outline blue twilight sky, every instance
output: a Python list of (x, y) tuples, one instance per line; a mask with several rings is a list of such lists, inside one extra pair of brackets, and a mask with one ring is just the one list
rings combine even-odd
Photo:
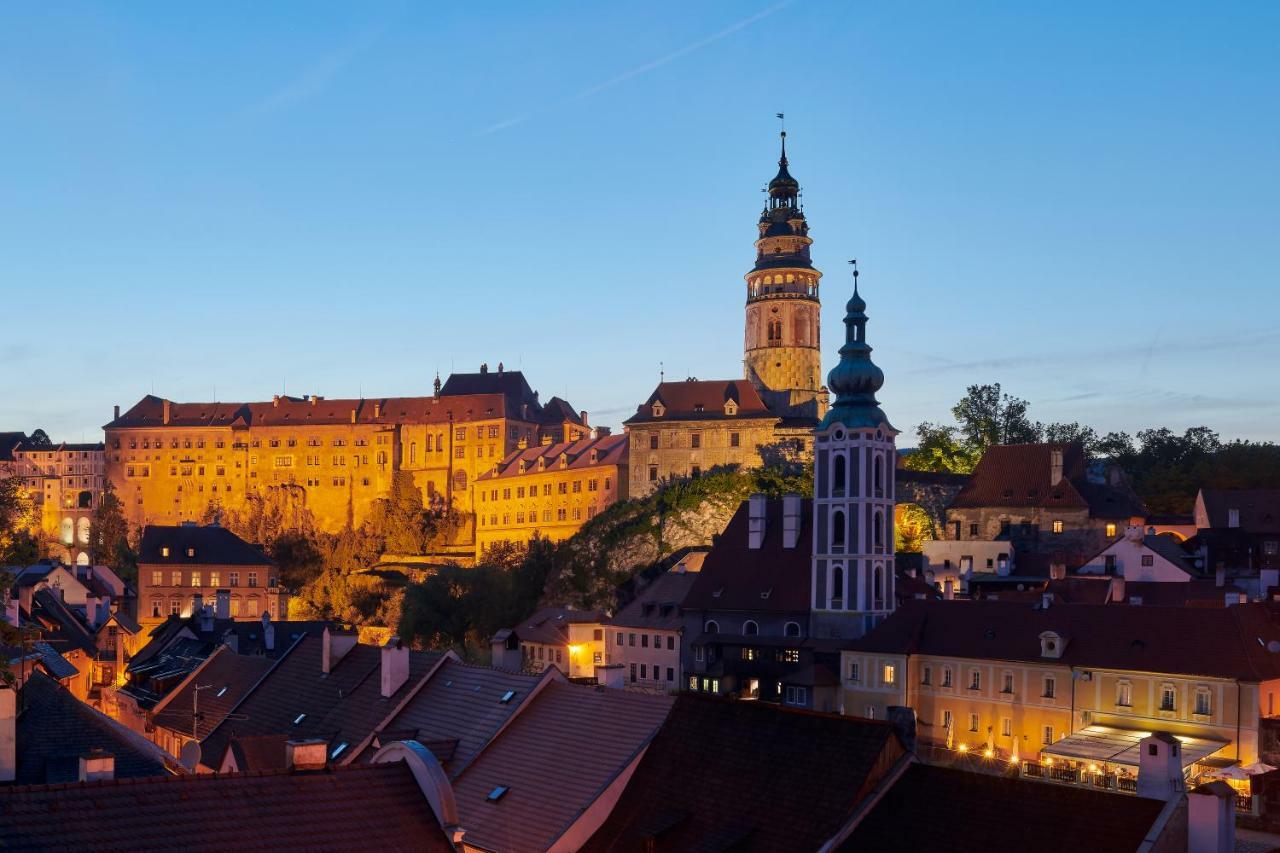
[(126, 407), (148, 392), (183, 400), (265, 399), (273, 393), (382, 396), (429, 393), (432, 376), (499, 362), (522, 368), (544, 399), (556, 393), (616, 426), (648, 395), (664, 362), (668, 378), (740, 376), (744, 284), (764, 185), (777, 168), (777, 110), (787, 114), (792, 170), (804, 187), (816, 263), (824, 272), (825, 364), (834, 363), (848, 285), (846, 258), (859, 257), (877, 360), (887, 374), (883, 405), (900, 430), (943, 418), (968, 383), (1000, 381), (1042, 420), (1081, 420), (1103, 430), (1210, 424), (1228, 437), (1275, 439), (1280, 396), (1280, 204), (1280, 3), (878, 2), (404, 3), (31, 3), (0, 6), (0, 431), (42, 426), (56, 439), (96, 439), (115, 402)]

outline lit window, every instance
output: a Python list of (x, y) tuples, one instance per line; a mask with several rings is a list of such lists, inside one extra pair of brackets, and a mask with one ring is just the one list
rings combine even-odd
[(1132, 687), (1130, 682), (1122, 681), (1117, 684), (1117, 694), (1116, 705), (1126, 707), (1131, 706), (1132, 702)]
[(1059, 534), (1063, 533), (1064, 526), (1062, 520), (1053, 520), (1052, 525), (1052, 530), (1054, 534)]
[(1042, 736), (1042, 745), (1050, 745), (1054, 742), (1053, 730), (1053, 726), (1044, 726)]
[(1105, 529), (1105, 534), (1108, 538), (1112, 538), (1116, 536), (1117, 526), (1113, 523), (1107, 523)]
[(1161, 693), (1160, 711), (1172, 712), (1176, 711), (1176, 693), (1175, 688), (1171, 685), (1163, 685)]
[(892, 664), (885, 664), (883, 667), (883, 682), (885, 686), (893, 686), (896, 682), (896, 667)]
[(1209, 690), (1202, 688), (1197, 691), (1196, 697), (1195, 714), (1207, 716), (1211, 713), (1211, 700)]
[(1003, 737), (1012, 737), (1012, 722), (1011, 718), (1006, 717), (1001, 720), (1001, 732)]
[(970, 719), (969, 732), (978, 732), (980, 723), (979, 718), (979, 714), (975, 713), (970, 713)]

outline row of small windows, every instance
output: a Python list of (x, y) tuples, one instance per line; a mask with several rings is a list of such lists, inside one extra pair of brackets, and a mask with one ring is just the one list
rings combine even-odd
[[(650, 635), (642, 633), (628, 632), (626, 636), (626, 646), (635, 647), (638, 639), (640, 648), (649, 648)], [(663, 647), (663, 636), (655, 633), (652, 637), (652, 647), (657, 650)], [(665, 639), (665, 646), (667, 650), (675, 650), (675, 635), (667, 635)], [(620, 647), (624, 645), (624, 631), (615, 633), (615, 645)]]
[[(577, 494), (582, 492), (585, 483), (587, 493), (599, 492), (600, 480), (596, 478), (586, 480), (560, 481), (555, 484), (555, 494), (564, 495), (571, 493)], [(481, 501), (498, 501), (500, 492), (503, 500), (509, 500), (513, 498), (513, 487), (504, 487), (501, 491), (497, 488), (477, 493)], [(515, 486), (514, 491), (514, 498), (523, 500), (526, 496), (526, 486)], [(543, 483), (541, 487), (541, 496), (551, 496), (553, 492), (551, 483)], [(528, 497), (534, 497), (539, 494), (539, 485), (532, 485), (527, 487)], [(604, 489), (608, 492), (612, 487), (612, 478), (607, 476), (604, 480)]]
[[(831, 495), (836, 496), (842, 496), (847, 493), (856, 494), (858, 490), (849, 481), (848, 465), (846, 455), (842, 453), (834, 453), (832, 464), (832, 488)], [(878, 497), (884, 497), (884, 455), (878, 452), (873, 455), (873, 496)]]
[[(830, 542), (833, 549), (841, 549), (845, 546), (847, 529), (846, 516), (843, 510), (834, 510), (831, 516)], [(873, 514), (872, 535), (872, 544), (875, 549), (883, 549), (886, 540), (885, 525), (885, 514), (877, 509)]]
[[(689, 449), (699, 449), (703, 447), (703, 437), (701, 431), (692, 431), (686, 432), (672, 430), (667, 433), (667, 448), (676, 448), (679, 437), (687, 434), (689, 438)], [(660, 450), (660, 432), (650, 432), (648, 438), (648, 445), (650, 450)], [(741, 434), (737, 431), (728, 432), (728, 447), (737, 448), (741, 446)]]
[[(583, 512), (581, 507), (574, 507), (570, 509), (559, 508), (554, 511), (554, 521), (564, 522), (569, 520), (578, 521), (583, 520)], [(539, 520), (539, 512), (531, 509), (527, 514), (523, 511), (514, 513), (515, 524), (536, 524)], [(499, 526), (499, 514), (484, 515), (477, 516), (481, 526)], [(553, 518), (553, 511), (549, 509), (543, 509), (541, 515), (541, 522), (551, 522)], [(501, 518), (501, 526), (511, 525), (512, 513), (502, 513)], [(587, 519), (594, 518), (597, 511), (596, 506), (588, 506), (586, 514)]]
[[(802, 635), (799, 622), (789, 621), (784, 624), (783, 637), (798, 637)], [(742, 634), (746, 636), (759, 635), (759, 624), (753, 620), (746, 620), (742, 627)], [(707, 620), (704, 625), (704, 632), (711, 634), (721, 633), (717, 620)]]
[[(176, 587), (188, 586), (200, 588), (207, 585), (202, 582), (206, 575), (201, 571), (192, 571), (187, 574), (183, 571), (175, 570), (168, 573), (169, 586)], [(166, 572), (162, 570), (153, 570), (151, 574), (151, 587), (165, 587)], [(208, 572), (208, 587), (221, 587), (223, 574), (218, 569)], [(229, 587), (239, 587), (241, 576), (240, 571), (231, 571), (226, 574)], [(245, 572), (246, 586), (250, 588), (258, 587), (259, 572)], [(194, 556), (193, 549), (189, 551), (189, 556)], [(186, 577), (184, 584), (184, 573)]]

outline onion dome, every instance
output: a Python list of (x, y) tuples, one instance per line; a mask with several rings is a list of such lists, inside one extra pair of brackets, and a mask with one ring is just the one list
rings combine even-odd
[(839, 351), (841, 361), (828, 373), (828, 388), (837, 396), (819, 428), (824, 429), (833, 424), (840, 423), (850, 428), (877, 428), (883, 426), (892, 429), (874, 394), (884, 385), (884, 373), (871, 359), (872, 348), (866, 343), (865, 332), (868, 317), (865, 311), (866, 303), (858, 293), (856, 261), (854, 266), (854, 293), (846, 307), (846, 341)]

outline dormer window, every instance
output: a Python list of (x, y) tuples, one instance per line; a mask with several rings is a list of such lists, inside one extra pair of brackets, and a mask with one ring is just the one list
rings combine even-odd
[(561, 452), (559, 459), (559, 464), (561, 468), (567, 467), (568, 461), (567, 454)]
[(161, 556), (166, 558), (170, 556), (170, 548), (167, 546), (162, 546), (160, 549)]
[(196, 553), (194, 547), (188, 547), (186, 551), (188, 558), (194, 558)]
[(1061, 658), (1068, 641), (1067, 638), (1052, 631), (1046, 631), (1039, 634), (1041, 645), (1041, 657), (1057, 659)]
[(546, 463), (545, 457), (539, 457), (537, 466), (538, 470), (545, 470), (545, 461)]
[(738, 408), (737, 402), (731, 399), (725, 402), (724, 409), (725, 416), (733, 416), (737, 414)]
[(652, 406), (652, 411), (653, 417), (657, 418), (662, 417), (665, 413), (665, 406), (659, 401), (655, 401)]

